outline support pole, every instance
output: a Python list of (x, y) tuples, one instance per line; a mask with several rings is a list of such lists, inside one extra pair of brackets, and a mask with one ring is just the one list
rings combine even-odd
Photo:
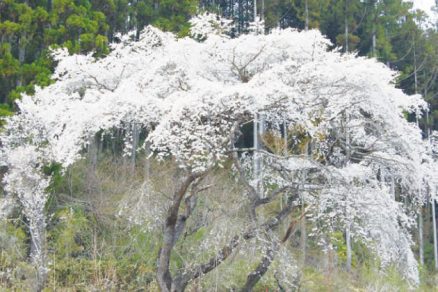
[(259, 194), (260, 194), (260, 187), (259, 189), (260, 184), (259, 180), (259, 176), (260, 168), (259, 170), (260, 165), (259, 160), (259, 139), (258, 141), (259, 133), (259, 125), (258, 116), (257, 112), (254, 116), (253, 127), (253, 177), (256, 182), (256, 189)]
[(435, 197), (436, 193), (436, 189), (434, 193), (432, 196), (432, 205), (431, 203), (432, 210), (432, 214), (433, 230), (434, 256), (434, 258), (435, 270), (438, 271), (438, 259), (437, 240), (437, 236), (436, 217), (436, 209), (435, 211), (436, 205), (435, 207), (436, 201)]
[[(347, 224), (345, 232), (346, 242), (346, 268), (349, 273), (351, 270), (352, 257), (351, 236), (351, 222), (349, 208), (348, 204), (347, 203), (346, 210)], [(349, 115), (347, 112), (345, 120), (345, 125), (346, 147), (346, 164), (350, 163), (351, 156), (351, 152), (350, 145), (351, 147), (350, 135), (348, 127), (349, 119)]]

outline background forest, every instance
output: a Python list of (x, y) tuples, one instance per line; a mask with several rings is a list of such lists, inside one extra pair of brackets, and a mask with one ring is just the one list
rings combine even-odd
[[(56, 65), (49, 55), (50, 48), (66, 47), (69, 53), (92, 54), (97, 58), (104, 58), (110, 51), (109, 43), (120, 41), (121, 35), (134, 30), (133, 38), (139, 38), (141, 30), (148, 25), (176, 33), (180, 38), (190, 35), (190, 17), (201, 11), (210, 11), (235, 21), (231, 37), (247, 33), (253, 20), (254, 10), (263, 19), (266, 31), (276, 28), (319, 29), (333, 43), (333, 48), (375, 58), (400, 72), (396, 85), (408, 94), (421, 93), (430, 104), (430, 110), (418, 121), (426, 138), (432, 130), (438, 130), (438, 34), (436, 26), (423, 11), (412, 11), (412, 3), (396, 0), (262, 0), (258, 1), (242, 0), (210, 1), (184, 0), (0, 0), (0, 116), (11, 116), (16, 109), (15, 102), (22, 93), (32, 94), (36, 85), (44, 87), (53, 83), (51, 76)], [(140, 154), (122, 158), (123, 138), (117, 136), (111, 141), (98, 137), (88, 146), (86, 159), (75, 164), (62, 174), (58, 165), (47, 166), (46, 172), (54, 177), (49, 188), (51, 195), (46, 208), (51, 217), (48, 223), (48, 251), (50, 268), (46, 287), (47, 291), (100, 291), (106, 289), (126, 291), (156, 291), (158, 287), (154, 280), (159, 235), (133, 225), (130, 218), (122, 216), (124, 208), (133, 208), (138, 195), (144, 188), (145, 175), (153, 185), (171, 189), (174, 166), (171, 162), (165, 165), (150, 163)], [(399, 291), (408, 290), (409, 286), (395, 270), (382, 275), (376, 272), (378, 262), (360, 242), (353, 243), (352, 269), (346, 269), (346, 243), (342, 232), (333, 233), (334, 252), (322, 253), (307, 235), (311, 230), (302, 219), (290, 244), (299, 261), (300, 277), (295, 284), (301, 291), (351, 291), (355, 289)], [(0, 290), (32, 290), (36, 274), (27, 261), (31, 248), (26, 220), (19, 211), (19, 206), (12, 210), (0, 211), (13, 214), (0, 223)], [(413, 235), (417, 244), (415, 249), (421, 264), (421, 289), (425, 291), (436, 289), (437, 277), (434, 265), (431, 205), (426, 205), (423, 210), (421, 234)], [(190, 285), (193, 291), (216, 289), (221, 291), (240, 286), (250, 267), (241, 264), (246, 254), (238, 254), (232, 263)], [(226, 171), (217, 171), (209, 180), (213, 186), (228, 186), (224, 188), (208, 190), (210, 197), (208, 202), (218, 220), (222, 220), (221, 214), (229, 212), (220, 195), (226, 192), (233, 201), (239, 196), (239, 188)], [(275, 274), (268, 274), (256, 287), (257, 291), (283, 291)], [(207, 230), (200, 226), (189, 233), (179, 250), (190, 250), (190, 245), (197, 245)], [(174, 269), (178, 269), (184, 261), (184, 254), (176, 254)], [(229, 283), (221, 282), (222, 277), (233, 280)], [(139, 140), (144, 140), (143, 133), (137, 133)]]
[[(177, 32), (180, 37), (189, 35), (188, 19), (199, 10), (209, 10), (235, 20), (236, 26), (235, 36), (248, 30), (253, 13), (253, 1), (245, 0), (216, 1), (206, 0), (163, 1), (155, 0), (22, 0), (1, 0), (0, 5), (0, 91), (1, 115), (7, 115), (14, 111), (14, 100), (19, 98), (21, 92), (32, 93), (34, 85), (44, 86), (51, 83), (50, 77), (54, 64), (47, 54), (49, 48), (62, 46), (67, 47), (70, 53), (92, 53), (97, 57), (101, 57), (108, 53), (108, 43), (117, 40), (117, 34), (135, 30), (139, 32), (145, 26), (150, 24), (167, 31)], [(317, 28), (332, 41), (334, 45), (348, 51), (357, 51), (358, 55), (375, 57), (392, 68), (401, 72), (397, 85), (407, 93), (421, 93), (432, 106), (430, 122), (421, 121), (423, 128), (438, 128), (437, 77), (438, 60), (437, 35), (435, 26), (423, 11), (412, 11), (412, 3), (399, 0), (387, 0), (383, 1), (337, 0), (274, 0), (270, 1), (258, 1), (258, 10), (264, 19), (267, 30), (277, 27), (292, 27), (300, 29)]]

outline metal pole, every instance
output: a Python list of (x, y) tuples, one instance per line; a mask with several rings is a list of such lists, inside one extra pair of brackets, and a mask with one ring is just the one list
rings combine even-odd
[(434, 249), (434, 257), (435, 269), (437, 272), (438, 268), (438, 260), (437, 241), (437, 235), (436, 218), (436, 214), (435, 205), (436, 201), (435, 197), (436, 193), (436, 189), (435, 192), (432, 197), (432, 213), (433, 231)]

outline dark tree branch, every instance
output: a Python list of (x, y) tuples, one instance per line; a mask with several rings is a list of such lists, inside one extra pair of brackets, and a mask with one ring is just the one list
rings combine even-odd
[(295, 225), (302, 220), (309, 210), (308, 206), (305, 211), (301, 214), (299, 218), (292, 220), (287, 230), (280, 243), (275, 242), (272, 247), (268, 248), (265, 255), (262, 258), (262, 259), (255, 269), (248, 275), (247, 280), (245, 284), (241, 290), (243, 292), (251, 291), (258, 282), (264, 275), (268, 270), (280, 248), (280, 244), (284, 244), (290, 237), (291, 235), (295, 234), (296, 230)]
[(257, 283), (267, 271), (272, 262), (274, 258), (278, 248), (278, 244), (272, 248), (269, 248), (266, 252), (261, 261), (255, 269), (248, 275), (247, 280), (245, 284), (241, 290), (243, 292), (247, 292), (252, 291), (254, 287)]
[(201, 176), (193, 183), (191, 188), (190, 195), (185, 198), (184, 200), (185, 210), (184, 214), (179, 215), (178, 218), (175, 229), (176, 229), (174, 240), (174, 245), (184, 230), (188, 219), (191, 215), (197, 203), (197, 194), (202, 191), (208, 188), (210, 186), (206, 186), (202, 188), (199, 188), (199, 185), (202, 181), (205, 176)]
[[(260, 230), (256, 228), (251, 228), (244, 232), (239, 236), (237, 235), (232, 238), (229, 243), (222, 248), (216, 255), (212, 257), (205, 263), (201, 264), (189, 271), (187, 271), (179, 278), (174, 281), (179, 283), (178, 286), (182, 287), (186, 287), (188, 283), (213, 270), (226, 260), (232, 253), (242, 242), (242, 240), (248, 240), (252, 239), (257, 235)], [(267, 221), (261, 225), (261, 231), (266, 232), (273, 230), (278, 227), (283, 220), (289, 216), (293, 209), (293, 203), (298, 196), (296, 192), (294, 195), (290, 197), (287, 204), (285, 208), (280, 211), (275, 217)]]
[(287, 185), (272, 192), (269, 197), (258, 199), (255, 204), (255, 207), (257, 207), (261, 205), (268, 204), (275, 200), (279, 194), (283, 193), (288, 190), (291, 189), (295, 188), (297, 187)]
[(172, 204), (168, 210), (165, 223), (163, 235), (163, 242), (160, 249), (157, 265), (157, 281), (162, 291), (171, 291), (172, 287), (172, 277), (170, 271), (170, 256), (176, 241), (177, 231), (178, 215), (181, 203), (191, 184), (197, 179), (206, 175), (208, 171), (200, 173), (190, 173), (178, 187), (173, 196), (173, 200)]
[(247, 188), (248, 192), (248, 194), (253, 202), (256, 202), (260, 197), (256, 189), (252, 186), (251, 185), (246, 178), (245, 173), (241, 166), (237, 152), (233, 152), (231, 157), (232, 157), (233, 162), (238, 172), (239, 176), (239, 181)]

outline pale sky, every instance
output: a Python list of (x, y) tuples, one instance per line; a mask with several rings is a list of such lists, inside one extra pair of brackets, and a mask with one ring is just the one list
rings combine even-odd
[(430, 16), (435, 18), (434, 13), (435, 15), (435, 13), (431, 11), (431, 7), (435, 5), (435, 0), (412, 0), (410, 1), (414, 3), (414, 8), (416, 9), (420, 9), (426, 11)]
[(430, 17), (430, 21), (429, 23), (421, 24), (426, 28), (435, 28), (438, 21), (438, 14), (431, 9), (436, 5), (435, 0), (404, 0), (407, 2), (413, 2), (414, 4), (414, 9), (420, 9), (426, 12)]

